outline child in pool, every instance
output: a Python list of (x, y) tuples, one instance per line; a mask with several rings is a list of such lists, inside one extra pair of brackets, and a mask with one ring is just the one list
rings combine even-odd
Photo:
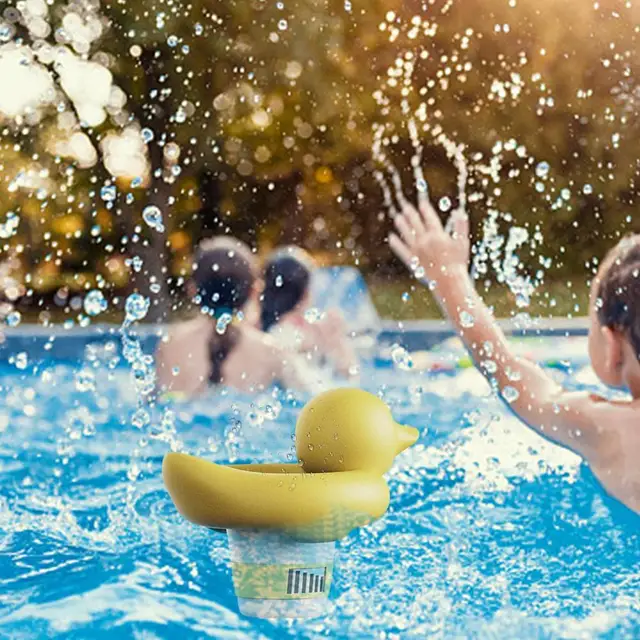
[(155, 357), (159, 383), (163, 391), (192, 395), (207, 389), (209, 385), (223, 384), (247, 391), (251, 391), (269, 386), (278, 381), (289, 387), (311, 391), (316, 388), (312, 373), (302, 358), (284, 349), (270, 336), (257, 329), (244, 314), (250, 315), (252, 305), (257, 305), (261, 290), (256, 260), (248, 246), (236, 239), (228, 237), (216, 237), (202, 242), (196, 253), (194, 278), (190, 285), (190, 291), (200, 305), (202, 312), (196, 318), (177, 324), (160, 343)]
[[(589, 352), (594, 371), (602, 382), (611, 387), (628, 389), (632, 397), (629, 401), (611, 401), (586, 393), (567, 392), (534, 363), (516, 356), (487, 306), (475, 290), (473, 281), (468, 273), (470, 246), (468, 219), (463, 215), (454, 216), (451, 234), (444, 229), (438, 215), (426, 197), (421, 197), (418, 209), (405, 201), (394, 221), (397, 231), (389, 237), (390, 247), (411, 270), (416, 270), (416, 261), (422, 267), (435, 297), (461, 337), (479, 369), (503, 394), (508, 390), (509, 405), (522, 421), (543, 436), (575, 452), (585, 460), (605, 490), (635, 512), (640, 513), (640, 235), (626, 237), (606, 256), (591, 286)], [(473, 325), (460, 319), (467, 314), (473, 317)]]
[(282, 344), (294, 350), (306, 354), (309, 359), (326, 359), (337, 373), (343, 376), (351, 376), (357, 369), (358, 360), (347, 334), (347, 329), (344, 319), (338, 310), (330, 308), (322, 319), (308, 319), (307, 313), (311, 305), (311, 283), (316, 266), (310, 255), (300, 248), (293, 246), (288, 246), (275, 251), (267, 260), (264, 271), (265, 288), (263, 294), (261, 313), (261, 322), (262, 330), (271, 334)]

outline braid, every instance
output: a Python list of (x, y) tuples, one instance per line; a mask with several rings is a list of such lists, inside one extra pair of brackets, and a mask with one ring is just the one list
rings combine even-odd
[(209, 355), (211, 366), (209, 378), (209, 383), (217, 385), (223, 382), (222, 368), (225, 361), (238, 344), (240, 337), (240, 333), (238, 327), (229, 325), (223, 335), (218, 335), (214, 328), (209, 344)]

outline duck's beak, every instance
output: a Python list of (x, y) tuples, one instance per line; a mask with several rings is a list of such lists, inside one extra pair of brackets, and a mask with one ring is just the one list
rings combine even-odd
[(397, 449), (396, 454), (397, 455), (414, 444), (417, 440), (419, 436), (419, 431), (412, 427), (396, 424)]

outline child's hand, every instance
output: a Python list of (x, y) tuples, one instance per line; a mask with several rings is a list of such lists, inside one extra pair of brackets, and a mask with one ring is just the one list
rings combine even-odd
[(468, 270), (470, 247), (468, 217), (462, 213), (454, 214), (452, 234), (448, 233), (443, 226), (438, 215), (426, 197), (422, 197), (419, 206), (419, 211), (408, 202), (404, 202), (401, 214), (395, 216), (394, 223), (400, 235), (390, 234), (389, 243), (393, 251), (413, 273), (421, 266), (424, 270), (426, 279), (436, 283), (440, 279), (460, 267)]

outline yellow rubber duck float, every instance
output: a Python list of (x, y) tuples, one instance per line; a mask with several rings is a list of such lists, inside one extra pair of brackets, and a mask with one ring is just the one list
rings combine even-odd
[(390, 495), (383, 474), (390, 469), (396, 456), (415, 442), (419, 434), (416, 429), (396, 423), (387, 405), (377, 397), (361, 390), (349, 388), (329, 391), (314, 398), (302, 410), (297, 421), (295, 433), (297, 454), (300, 464), (219, 465), (186, 454), (168, 453), (163, 461), (163, 476), (166, 487), (178, 511), (187, 519), (199, 525), (213, 529), (278, 531), (297, 541), (318, 543), (340, 540), (356, 528), (378, 520), (387, 511)]

